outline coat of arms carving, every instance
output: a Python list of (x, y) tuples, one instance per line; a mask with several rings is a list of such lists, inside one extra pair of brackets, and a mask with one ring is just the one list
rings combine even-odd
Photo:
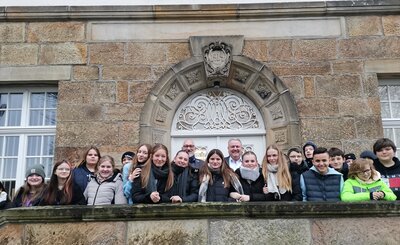
[(221, 41), (217, 41), (211, 43), (203, 48), (203, 56), (204, 58), (206, 75), (209, 80), (212, 80), (216, 78), (227, 78), (229, 75), (229, 71), (232, 58), (231, 53), (231, 47), (227, 44)]

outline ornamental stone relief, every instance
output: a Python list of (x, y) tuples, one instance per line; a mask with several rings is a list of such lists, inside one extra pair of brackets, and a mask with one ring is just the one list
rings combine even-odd
[(252, 144), (243, 144), (243, 151), (246, 152), (250, 151), (254, 151), (254, 145)]
[(278, 130), (274, 132), (274, 133), (275, 142), (278, 144), (283, 144), (287, 143), (287, 135), (286, 130)]
[(245, 84), (246, 82), (246, 81), (250, 75), (250, 73), (244, 70), (237, 68), (236, 68), (234, 73), (234, 77), (233, 78), (239, 82)]
[(266, 100), (272, 93), (268, 88), (268, 87), (266, 83), (260, 82), (257, 86), (255, 90), (256, 90), (257, 94), (264, 100)]
[(196, 144), (195, 154), (196, 158), (200, 159), (204, 161), (205, 161), (207, 156), (208, 150), (208, 146), (197, 146)]
[(179, 88), (179, 87), (176, 82), (174, 83), (173, 83), (169, 90), (166, 94), (167, 97), (170, 98), (170, 99), (172, 102), (181, 91)]
[(213, 42), (203, 48), (203, 55), (205, 66), (206, 75), (209, 80), (216, 78), (227, 78), (229, 75), (229, 71), (232, 58), (231, 53), (231, 47), (227, 44), (218, 40), (217, 42)]
[(166, 121), (167, 113), (168, 113), (166, 109), (164, 107), (160, 106), (159, 106), (157, 111), (156, 116), (155, 118), (156, 122), (163, 123)]
[(281, 104), (275, 104), (270, 107), (270, 112), (273, 119), (274, 120), (276, 120), (284, 117), (284, 115), (282, 111), (282, 109), (280, 105)]
[(247, 101), (227, 90), (217, 89), (212, 89), (198, 95), (189, 101), (185, 102), (177, 113), (176, 130), (186, 130), (190, 131), (199, 130), (235, 130), (256, 129), (260, 128), (260, 120), (253, 108)]
[(201, 75), (200, 70), (196, 69), (196, 70), (186, 73), (184, 76), (186, 79), (189, 85), (191, 85), (200, 81), (200, 77)]
[(154, 140), (151, 142), (158, 143), (163, 143), (164, 141), (164, 134), (166, 133), (158, 130), (153, 130), (152, 136), (152, 140)]

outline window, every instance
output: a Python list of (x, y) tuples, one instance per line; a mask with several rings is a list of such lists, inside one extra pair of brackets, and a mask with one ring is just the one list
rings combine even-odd
[(221, 149), (225, 156), (228, 156), (227, 147), (229, 139), (234, 138), (240, 138), (245, 151), (251, 150), (255, 152), (260, 160), (265, 155), (265, 137), (266, 133), (263, 119), (259, 111), (252, 101), (244, 95), (238, 92), (225, 88), (211, 88), (209, 89), (201, 90), (187, 98), (179, 107), (176, 112), (173, 121), (171, 131), (171, 152), (176, 152), (180, 150), (184, 140), (188, 137), (194, 141), (196, 147), (195, 154), (197, 158), (204, 160), (209, 150), (216, 148)]
[(16, 88), (12, 89), (0, 87), (0, 178), (7, 189), (7, 191), (11, 196), (24, 182), (26, 169), (35, 164), (40, 164), (44, 165), (47, 178), (51, 175), (53, 162), (56, 125), (57, 101), (57, 87), (29, 88)]
[(384, 134), (384, 136), (391, 139), (396, 144), (398, 151), (400, 148), (400, 79), (385, 79), (380, 81), (379, 92), (381, 104), (381, 112)]

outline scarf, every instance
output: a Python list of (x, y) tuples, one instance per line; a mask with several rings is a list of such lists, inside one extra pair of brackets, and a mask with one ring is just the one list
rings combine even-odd
[(282, 194), (286, 193), (287, 190), (283, 188), (279, 187), (279, 182), (276, 176), (276, 174), (278, 171), (278, 165), (272, 166), (271, 164), (267, 164), (267, 168), (268, 172), (267, 181), (268, 192), (271, 193), (277, 193), (280, 201), (281, 195)]
[(245, 195), (244, 194), (243, 188), (239, 180), (235, 174), (231, 174), (230, 176), (231, 181), (231, 185), (233, 186), (236, 191), (237, 192), (241, 195)]
[(157, 191), (157, 186), (159, 178), (160, 179), (166, 179), (168, 178), (169, 170), (168, 165), (166, 164), (161, 168), (159, 168), (153, 165), (151, 167), (150, 175), (148, 184), (146, 188), (146, 194), (150, 194)]
[(175, 162), (172, 162), (172, 170), (176, 176), (180, 175), (185, 169), (185, 167), (182, 167), (175, 164)]
[[(201, 181), (199, 192), (198, 201), (201, 202), (206, 202), (207, 193), (208, 185), (210, 180), (210, 176), (209, 175), (205, 175)], [(231, 174), (230, 177), (230, 183), (239, 194), (242, 195), (244, 194), (243, 188), (238, 178), (233, 174)], [(219, 174), (221, 173), (220, 169), (217, 169), (217, 170), (209, 168), (210, 172), (213, 174)]]
[(240, 173), (243, 180), (244, 179), (249, 180), (254, 182), (255, 181), (257, 180), (260, 175), (260, 172), (258, 167), (254, 169), (252, 169), (245, 167), (242, 166), (238, 169), (240, 169)]
[(112, 176), (110, 176), (106, 178), (102, 178), (104, 177), (100, 176), (100, 174), (97, 174), (96, 177), (97, 182), (100, 184), (106, 180), (111, 177)]
[(201, 181), (201, 182), (199, 190), (198, 198), (198, 202), (206, 202), (206, 197), (208, 186), (208, 182), (209, 184), (210, 177), (209, 175), (205, 175)]
[(178, 196), (182, 197), (186, 196), (186, 194), (187, 182), (189, 173), (189, 169), (188, 167), (184, 168), (177, 165), (173, 162), (172, 165), (172, 169), (174, 173), (174, 174), (177, 178), (177, 188)]

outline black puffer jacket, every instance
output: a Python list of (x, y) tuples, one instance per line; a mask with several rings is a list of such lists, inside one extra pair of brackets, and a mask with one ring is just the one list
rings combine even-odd
[(300, 184), (300, 175), (295, 172), (291, 172), (292, 184), (292, 192), (287, 191), (283, 194), (280, 195), (280, 197), (274, 193), (270, 193), (266, 194), (266, 200), (269, 201), (302, 201), (302, 196)]
[[(147, 188), (142, 186), (141, 183), (141, 178), (139, 177), (140, 178), (135, 178), (132, 184), (132, 195), (133, 203), (141, 203), (154, 204), (150, 197), (151, 192), (148, 191)], [(160, 196), (160, 201), (157, 203), (166, 203), (170, 202), (170, 200), (172, 192), (168, 190), (169, 191), (165, 191), (165, 190), (167, 183), (167, 177), (163, 178), (158, 178), (156, 177), (153, 181), (155, 181), (157, 192), (158, 192)], [(148, 183), (149, 186), (152, 183)], [(150, 177), (149, 182), (151, 181)]]
[(250, 181), (246, 179), (244, 179), (241, 175), (240, 168), (235, 171), (235, 172), (238, 176), (243, 189), (245, 195), (249, 195), (250, 199), (249, 201), (266, 201), (266, 196), (263, 192), (263, 188), (265, 184), (263, 176), (260, 168), (260, 175), (257, 179), (256, 181)]
[(222, 175), (220, 174), (213, 173), (212, 176), (213, 184), (209, 183), (208, 185), (206, 198), (207, 202), (228, 202), (235, 201), (235, 199), (229, 197), (230, 192), (234, 188), (225, 188), (224, 185), (224, 181)]
[(300, 175), (304, 172), (308, 170), (309, 170), (309, 168), (306, 162), (303, 160), (300, 165), (296, 164), (297, 163), (290, 162), (289, 169), (290, 173), (295, 172)]
[[(23, 200), (22, 194), (23, 196), (24, 189), (25, 188), (21, 187), (18, 192), (13, 201), (11, 205), (11, 207), (22, 207), (23, 205)], [(41, 202), (43, 197), (44, 191), (46, 187), (45, 186), (42, 190), (42, 192), (38, 197), (37, 199), (33, 200), (31, 200), (30, 205), (31, 206), (39, 206), (40, 202)]]
[(198, 180), (198, 171), (193, 171), (192, 167), (183, 168), (176, 166), (173, 162), (172, 167), (174, 174), (174, 184), (173, 188), (171, 188), (170, 192), (170, 196), (180, 196), (183, 202), (197, 202), (198, 200), (199, 185)]

